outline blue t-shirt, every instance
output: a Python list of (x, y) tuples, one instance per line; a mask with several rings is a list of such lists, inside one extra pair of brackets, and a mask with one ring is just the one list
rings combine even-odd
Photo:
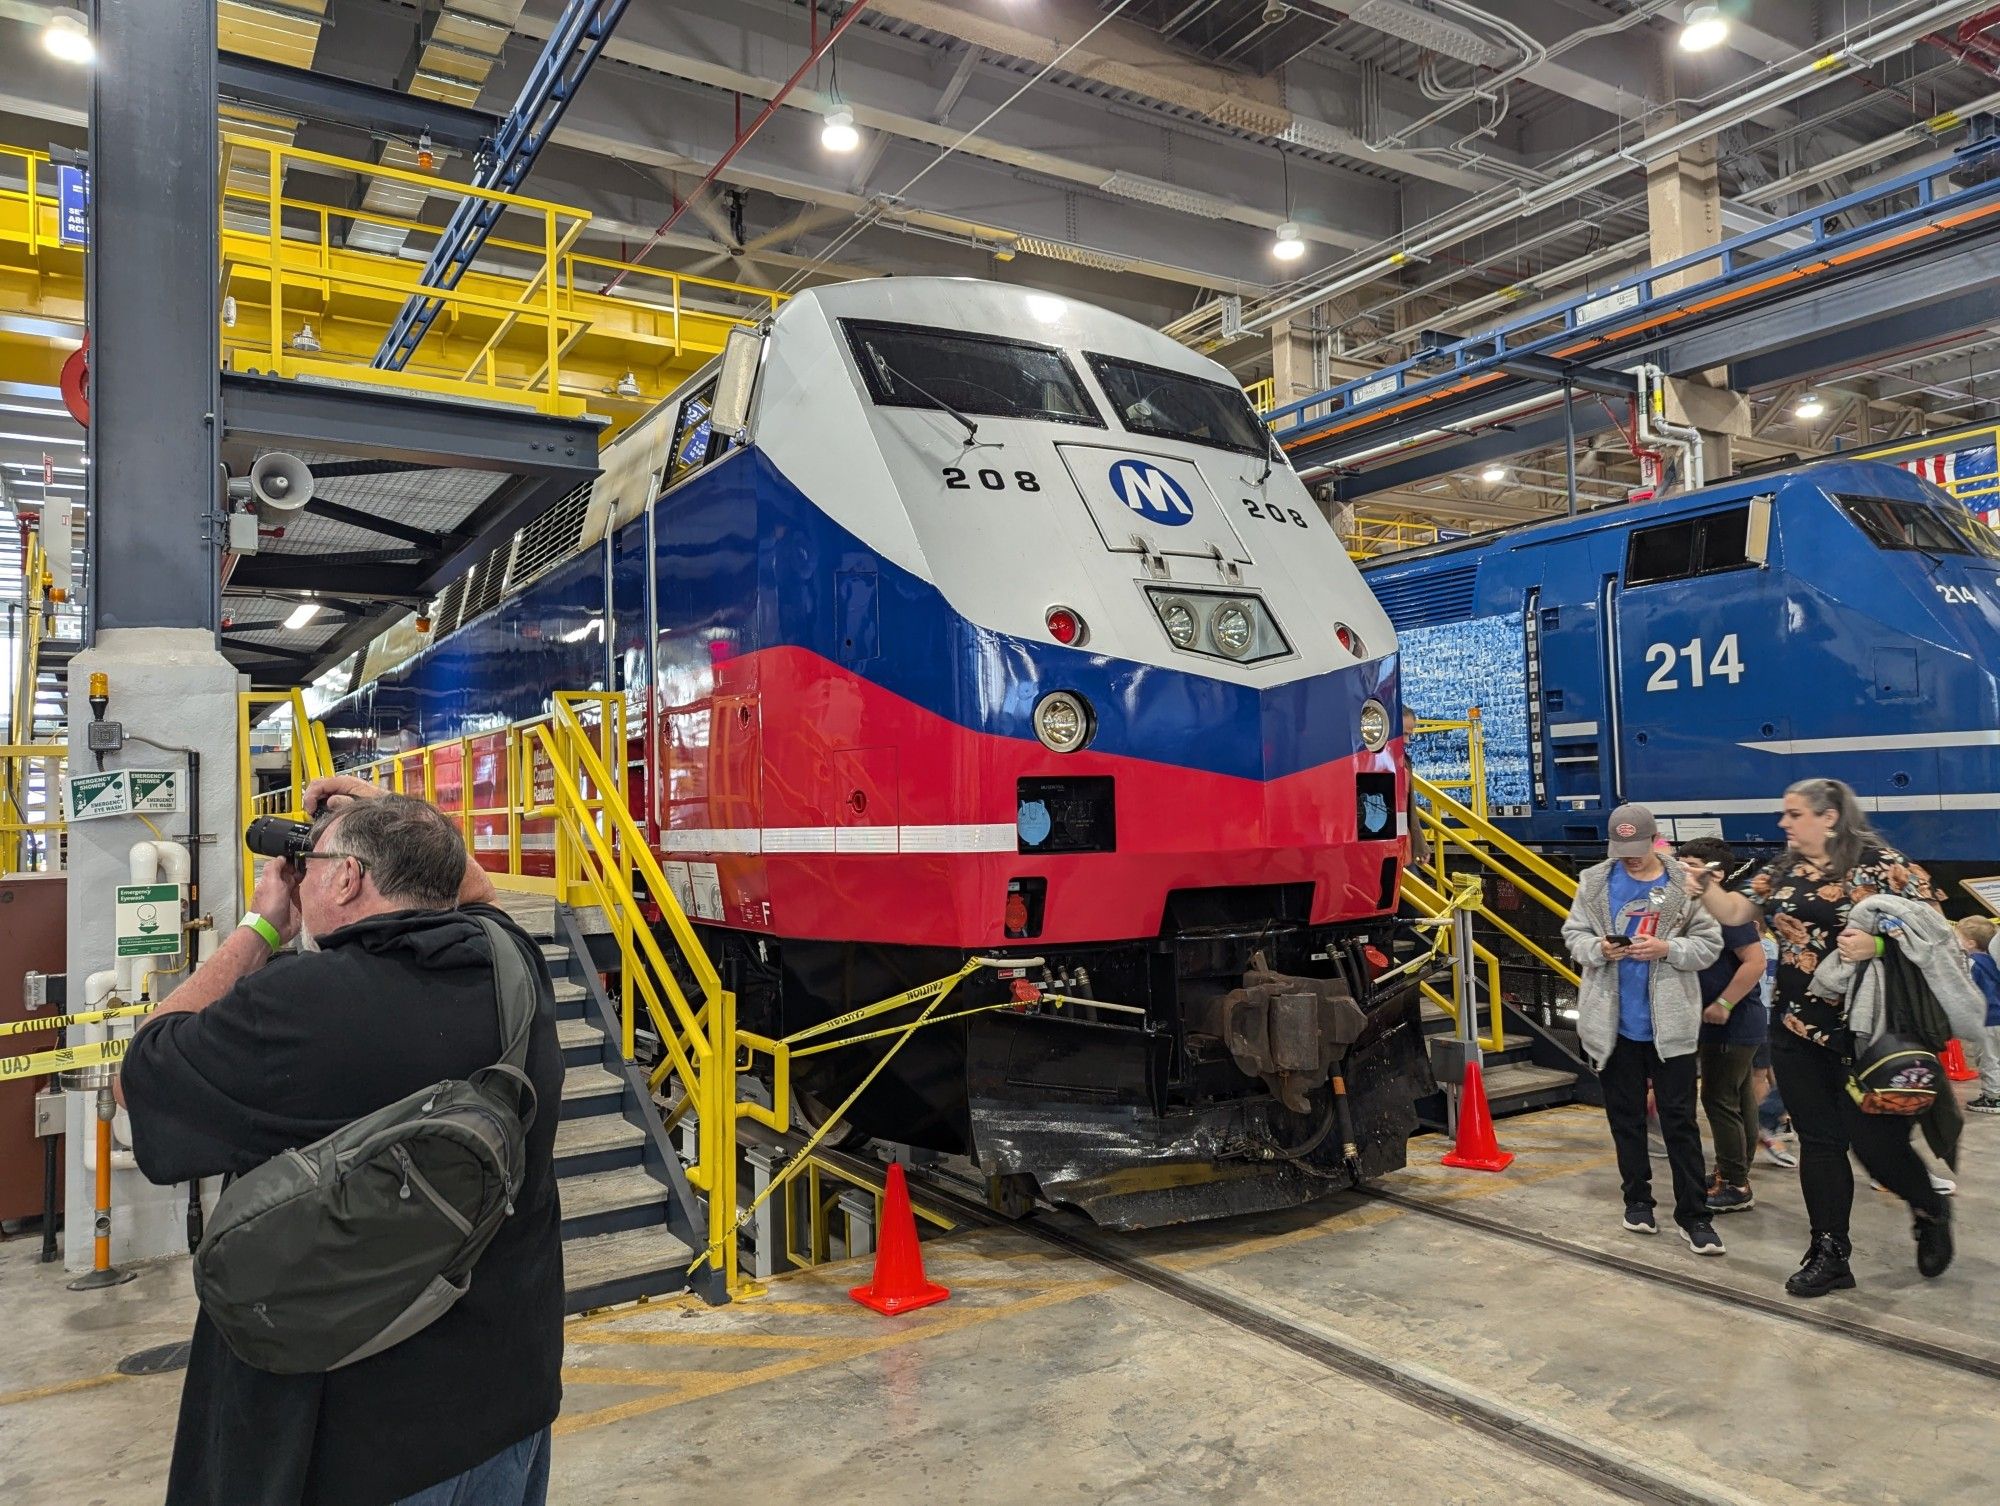
[(1985, 952), (1973, 952), (1971, 956), (1972, 974), (1986, 1002), (1986, 1023), (1988, 1027), (2000, 1026), (2000, 964)]
[[(1709, 1044), (1756, 1045), (1765, 1042), (1768, 1032), (1768, 1011), (1763, 1001), (1763, 986), (1761, 978), (1759, 985), (1735, 1005), (1726, 1023), (1717, 1025), (1703, 1021), (1699, 1040)], [(1700, 972), (1700, 991), (1704, 1006), (1721, 998), (1741, 963), (1738, 947), (1759, 945), (1760, 929), (1752, 924), (1726, 924), (1721, 927), (1723, 939), (1722, 950), (1717, 959)]]
[[(1614, 863), (1609, 875), (1609, 899), (1614, 933), (1636, 938), (1648, 916), (1655, 916), (1664, 901), (1669, 878), (1663, 873), (1650, 881), (1632, 878), (1622, 863)], [(1649, 989), (1652, 964), (1642, 961), (1621, 961), (1617, 964), (1619, 975), (1619, 1035), (1630, 1040), (1651, 1042), (1654, 1038)], [(1645, 927), (1648, 935), (1656, 919)]]

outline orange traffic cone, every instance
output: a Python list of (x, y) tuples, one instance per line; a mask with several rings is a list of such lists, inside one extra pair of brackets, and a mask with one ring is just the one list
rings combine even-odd
[(1970, 1067), (1965, 1058), (1960, 1040), (1953, 1038), (1948, 1041), (1940, 1059), (1949, 1080), (1955, 1082), (1973, 1081), (1979, 1079), (1979, 1073)]
[(884, 1315), (892, 1316), (946, 1300), (950, 1294), (946, 1287), (929, 1282), (924, 1273), (917, 1231), (901, 1163), (892, 1162), (888, 1169), (876, 1264), (870, 1283), (850, 1289), (852, 1299)]
[(1467, 1062), (1459, 1109), (1457, 1147), (1442, 1158), (1442, 1164), (1458, 1168), (1497, 1172), (1511, 1164), (1514, 1156), (1498, 1147), (1491, 1115), (1483, 1085), (1483, 1076), (1479, 1063)]

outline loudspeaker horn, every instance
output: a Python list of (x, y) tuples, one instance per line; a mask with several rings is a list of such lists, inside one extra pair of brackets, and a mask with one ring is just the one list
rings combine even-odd
[(291, 511), (304, 507), (314, 495), (314, 479), (312, 471), (301, 459), (287, 452), (273, 451), (260, 456), (251, 467), (249, 478), (251, 495), (260, 506), (276, 511)]

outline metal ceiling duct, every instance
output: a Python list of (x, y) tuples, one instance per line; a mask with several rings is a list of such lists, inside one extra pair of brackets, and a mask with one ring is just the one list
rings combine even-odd
[(1496, 68), (1514, 61), (1514, 53), (1470, 28), (1405, 0), (1366, 0), (1349, 11), (1350, 20), (1473, 66)]
[[(312, 65), (331, 0), (219, 0), (217, 11), (218, 49), (306, 70)], [(224, 102), (217, 107), (224, 131), (283, 145), (293, 144), (299, 124), (297, 118)], [(229, 192), (263, 196), (269, 189), (268, 159), (260, 152), (226, 152), (223, 167)], [(225, 200), (223, 218), (226, 228), (262, 234), (267, 228), (261, 215), (252, 213), (242, 203)]]
[[(450, 0), (432, 19), (420, 47), (406, 92), (413, 95), (465, 106), (475, 106), (525, 8), (526, 0)], [(430, 194), (415, 186), (385, 179), (371, 179), (360, 207), (376, 213), (409, 220), (420, 219)], [(409, 233), (397, 227), (355, 222), (348, 231), (349, 247), (391, 255), (402, 253)], [(377, 159), (385, 166), (411, 172), (423, 171), (415, 142), (386, 141)], [(445, 153), (434, 148), (434, 155), (440, 159)]]

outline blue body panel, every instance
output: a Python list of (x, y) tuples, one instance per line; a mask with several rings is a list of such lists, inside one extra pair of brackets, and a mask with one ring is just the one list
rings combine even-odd
[(1097, 712), (1093, 749), (1208, 772), (1268, 782), (1361, 752), (1357, 728), (1363, 703), (1372, 696), (1396, 712), (1395, 655), (1265, 689), (991, 631), (961, 618), (934, 585), (888, 561), (832, 520), (754, 447), (725, 457), (661, 497), (651, 513), (659, 640), (654, 664), (646, 664), (646, 517), (632, 521), (612, 539), (614, 621), (607, 633), (564, 641), (605, 611), (605, 546), (591, 548), (328, 711), (329, 730), (370, 733), (374, 744), (355, 756), (425, 745), (542, 714), (554, 689), (607, 687), (632, 691), (651, 675), (668, 710), (701, 701), (721, 660), (776, 647), (802, 648), (968, 730), (1033, 741), (1032, 707), (1051, 688), (1081, 692)]
[[(1526, 681), (1526, 723), (1503, 729), (1500, 764), (1529, 770), (1528, 786), (1493, 791), (1501, 826), (1538, 846), (1586, 849), (1602, 843), (1604, 816), (1623, 799), (1645, 804), (1672, 818), (1684, 838), (1718, 817), (1728, 840), (1754, 846), (1779, 842), (1775, 813), (1785, 787), (1804, 777), (1839, 777), (1855, 787), (1884, 836), (1923, 862), (1979, 865), (2000, 855), (2000, 560), (1878, 548), (1829, 495), (1840, 492), (1959, 507), (1902, 469), (1872, 462), (1839, 462), (1721, 484), (1684, 497), (1607, 510), (1372, 562), (1363, 573), (1405, 638), (1404, 694), (1428, 716), (1463, 717), (1467, 698)], [(1772, 499), (1768, 563), (1634, 587), (1624, 581), (1632, 530), (1738, 507), (1753, 498)], [(1451, 652), (1455, 633), (1486, 642), (1476, 663)]]

